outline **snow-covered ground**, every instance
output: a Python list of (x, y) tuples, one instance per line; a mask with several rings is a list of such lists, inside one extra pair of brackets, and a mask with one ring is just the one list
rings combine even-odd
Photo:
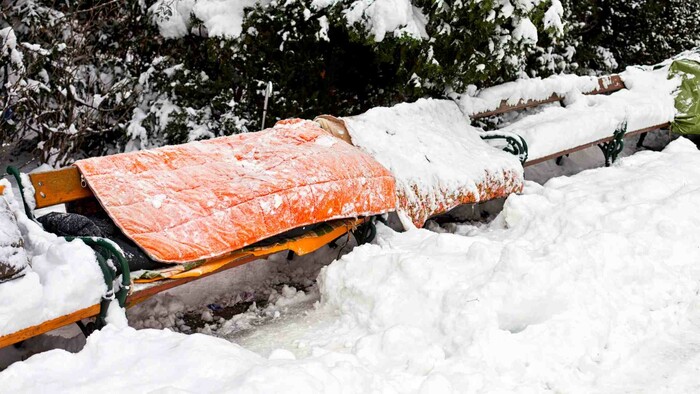
[[(216, 392), (220, 391), (265, 392), (276, 390), (335, 392), (696, 392), (700, 387), (700, 265), (700, 250), (695, 231), (700, 220), (700, 153), (691, 142), (679, 138), (662, 152), (644, 151), (622, 160), (612, 167), (589, 170), (573, 176), (552, 178), (543, 186), (530, 182), (522, 195), (509, 196), (500, 215), (489, 224), (432, 226), (437, 231), (417, 230), (399, 233), (381, 225), (376, 244), (360, 246), (319, 271), (317, 287), (311, 282), (299, 284), (305, 293), (285, 285), (270, 294), (269, 303), (202, 330), (225, 338), (112, 325), (90, 337), (85, 348), (76, 354), (57, 349), (35, 356), (0, 373), (0, 387), (9, 391), (87, 392), (108, 387), (113, 390)], [(303, 262), (292, 283), (320, 268), (318, 262)], [(184, 293), (168, 295), (185, 303), (191, 297)], [(210, 315), (204, 306), (201, 319), (210, 320)], [(586, 156), (564, 159), (570, 163)], [(195, 303), (213, 302), (201, 297)], [(163, 309), (170, 303), (162, 297)]]

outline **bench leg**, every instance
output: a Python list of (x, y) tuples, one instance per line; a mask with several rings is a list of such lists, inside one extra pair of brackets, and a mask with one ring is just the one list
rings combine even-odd
[(643, 144), (645, 139), (647, 135), (647, 133), (641, 133), (636, 146), (638, 147), (636, 148), (640, 148), (644, 146)]
[(624, 147), (624, 136), (626, 132), (627, 128), (626, 122), (614, 132), (612, 140), (598, 145), (605, 157), (605, 166), (608, 167), (616, 160), (618, 156), (622, 151)]

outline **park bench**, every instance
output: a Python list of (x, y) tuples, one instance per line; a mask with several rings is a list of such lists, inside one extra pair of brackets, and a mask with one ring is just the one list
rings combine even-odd
[[(659, 105), (659, 97), (655, 97), (651, 90), (636, 94), (626, 88), (623, 79), (619, 74), (597, 78), (581, 77), (589, 87), (580, 92), (588, 98), (597, 96), (593, 107), (581, 106), (571, 109), (566, 105), (567, 94), (553, 93), (543, 98), (533, 99), (503, 99), (496, 108), (466, 114), (474, 121), (481, 121), (493, 117), (512, 114), (524, 110), (541, 108), (548, 104), (563, 103), (563, 106), (551, 106), (538, 113), (526, 114), (509, 125), (482, 133), (482, 138), (519, 157), (524, 166), (529, 166), (553, 159), (560, 161), (562, 157), (597, 145), (602, 150), (606, 165), (610, 165), (622, 151), (625, 137), (639, 136), (638, 144), (640, 147), (647, 132), (668, 128), (673, 118), (673, 107), (669, 92), (663, 92), (667, 101)], [(620, 108), (634, 108), (620, 117)], [(657, 72), (659, 78), (665, 78), (665, 70), (663, 76), (660, 71), (639, 71), (648, 73)], [(613, 103), (612, 108), (608, 108), (608, 101)], [(575, 128), (577, 135), (570, 138)], [(533, 84), (541, 83), (538, 79)]]
[[(558, 90), (522, 97), (511, 95), (498, 99), (514, 85), (506, 84), (480, 92), (480, 96), (441, 100), (421, 100), (388, 108), (377, 108), (360, 115), (343, 118), (323, 116), (316, 119), (317, 123), (296, 120), (280, 122), (279, 127), (288, 134), (279, 137), (298, 148), (278, 150), (280, 138), (271, 136), (277, 129), (152, 150), (77, 161), (76, 166), (23, 176), (11, 168), (19, 186), (27, 218), (33, 219), (34, 210), (66, 203), (67, 212), (86, 213), (104, 211), (154, 262), (179, 263), (163, 269), (142, 269), (137, 276), (121, 248), (110, 239), (91, 236), (67, 236), (69, 240), (79, 239), (94, 250), (107, 290), (98, 303), (0, 336), (0, 348), (72, 323), (78, 323), (86, 336), (92, 329), (79, 322), (94, 316), (96, 329), (105, 323), (106, 311), (113, 299), (122, 307), (133, 306), (160, 292), (283, 251), (301, 255), (312, 252), (352, 231), (359, 244), (372, 238), (374, 217), (397, 210), (405, 213), (404, 225), (422, 226), (427, 219), (462, 204), (503, 197), (523, 190), (522, 168), (516, 159), (493, 148), (498, 147), (517, 156), (525, 167), (597, 145), (602, 149), (608, 166), (622, 150), (624, 137), (639, 135), (669, 126), (674, 108), (658, 101), (651, 90), (639, 92), (639, 86), (626, 87), (624, 74), (600, 78), (574, 77), (574, 103), (570, 94)], [(260, 204), (222, 222), (209, 222), (203, 230), (215, 232), (201, 246), (189, 231), (171, 239), (158, 230), (133, 232), (151, 222), (161, 223), (179, 215), (174, 211), (159, 212), (164, 198), (149, 198), (149, 203), (123, 213), (122, 207), (143, 202), (142, 189), (169, 194), (171, 200), (190, 203), (176, 207), (186, 211), (206, 209), (225, 199), (260, 200)], [(471, 126), (466, 118), (476, 121), (530, 110), (496, 129), (484, 131)], [(198, 159), (214, 152), (225, 158), (235, 157), (238, 167), (232, 168), (226, 163)], [(220, 245), (219, 238), (239, 231), (246, 242)], [(145, 168), (161, 168), (161, 172), (136, 179), (130, 176)], [(170, 175), (195, 165), (203, 169), (171, 179)], [(260, 168), (257, 159), (266, 155), (270, 167)], [(341, 183), (331, 191), (319, 185), (337, 181)], [(196, 197), (203, 184), (210, 199)], [(294, 187), (315, 187), (321, 188), (303, 192)], [(580, 95), (599, 98), (588, 103)], [(316, 179), (317, 174), (328, 174), (329, 179)], [(573, 128), (579, 130), (574, 139), (570, 134)], [(293, 190), (279, 198), (279, 192)]]
[[(115, 240), (89, 236), (65, 237), (69, 240), (79, 239), (94, 249), (107, 289), (100, 302), (55, 318), (0, 336), (0, 348), (72, 323), (78, 323), (86, 335), (103, 325), (110, 302), (118, 302), (120, 307), (130, 307), (166, 290), (281, 252), (303, 255), (314, 251), (351, 232), (360, 244), (373, 237), (371, 218), (395, 209), (394, 180), (386, 169), (352, 146), (331, 136), (309, 121), (292, 121), (265, 131), (146, 151), (89, 159), (63, 169), (21, 175), (15, 168), (8, 171), (16, 177), (27, 218), (33, 219), (34, 210), (66, 203), (66, 211), (87, 215), (95, 211), (106, 211), (118, 226), (163, 269), (145, 269), (138, 275)], [(210, 208), (213, 215), (204, 216), (205, 222), (173, 239), (163, 239), (169, 228), (155, 234), (144, 232), (146, 239), (132, 232), (149, 221), (171, 220), (173, 210)], [(159, 190), (167, 186), (179, 189), (168, 194), (179, 201), (141, 204), (139, 186), (149, 190)], [(163, 168), (183, 175), (179, 178), (155, 181), (146, 173), (136, 173), (147, 164), (149, 169)], [(209, 173), (208, 178), (193, 179), (191, 171)], [(89, 327), (79, 322), (96, 316), (95, 324)], [(220, 201), (212, 201), (202, 196), (220, 196)], [(125, 217), (118, 217), (123, 206), (128, 208)], [(229, 202), (230, 208), (219, 210), (219, 205)], [(227, 175), (234, 177), (230, 182), (218, 178)], [(239, 212), (222, 218), (220, 212)], [(294, 196), (305, 193), (308, 198), (301, 199)], [(163, 265), (159, 262), (176, 262), (180, 264)], [(114, 202), (124, 201), (124, 205), (115, 207)], [(193, 192), (189, 187), (196, 184), (200, 186)], [(201, 154), (209, 154), (204, 161), (199, 158)], [(219, 242), (227, 236), (227, 245)], [(162, 173), (155, 173), (156, 177), (165, 178)], [(368, 188), (358, 188), (360, 181)], [(0, 184), (0, 198), (5, 190)], [(125, 171), (130, 179), (122, 179)]]

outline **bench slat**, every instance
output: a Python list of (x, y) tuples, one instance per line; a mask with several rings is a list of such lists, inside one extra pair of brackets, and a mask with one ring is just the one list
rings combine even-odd
[(81, 184), (81, 177), (77, 168), (72, 166), (57, 170), (28, 174), (35, 191), (36, 208), (43, 208), (63, 203), (75, 201), (93, 196), (92, 192), (87, 186), (83, 187)]
[[(477, 119), (505, 113), (534, 107), (545, 104), (563, 100), (565, 98), (553, 93), (550, 97), (542, 100), (521, 100), (515, 104), (509, 104), (507, 100), (503, 100), (497, 109), (490, 111), (486, 111), (471, 115), (471, 119)], [(598, 79), (598, 83), (599, 87), (585, 94), (589, 95), (604, 94), (613, 92), (624, 89), (625, 87), (624, 83), (619, 75), (614, 75), (606, 77), (602, 77)]]
[[(612, 141), (614, 137), (610, 136), (611, 137), (606, 137), (593, 142), (588, 143), (569, 149), (546, 156), (529, 161), (526, 161), (523, 166), (525, 167), (541, 163), (542, 162), (550, 160), (594, 146), (607, 142)], [(669, 127), (670, 123), (665, 123), (625, 133), (624, 138), (637, 135), (656, 130), (664, 129)]]

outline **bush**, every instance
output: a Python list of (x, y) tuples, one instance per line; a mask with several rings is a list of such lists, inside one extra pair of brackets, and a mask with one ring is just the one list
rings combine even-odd
[(145, 22), (145, 10), (139, 2), (121, 3), (92, 1), (61, 3), (21, 0), (3, 1), (1, 6), (2, 50), (0, 54), (0, 68), (3, 79), (1, 134), (2, 142), (10, 142), (28, 138), (36, 139), (39, 161), (62, 165), (82, 156), (116, 150), (123, 134), (123, 127), (132, 112), (138, 76), (148, 61), (143, 61), (150, 53), (158, 51), (160, 40), (152, 26)]
[(563, 0), (564, 5), (567, 11), (566, 18), (570, 23), (567, 42), (569, 46), (576, 48), (576, 52), (572, 59), (576, 68), (580, 68), (582, 73), (589, 73), (618, 71), (630, 65), (645, 64), (655, 64), (669, 58), (678, 53), (700, 45), (700, 25), (695, 21), (700, 12), (700, 1), (690, 0)]
[(7, 0), (0, 3), (0, 73), (3, 83), (0, 141), (7, 143), (29, 138), (37, 141), (40, 161), (60, 165), (85, 156), (160, 146), (260, 129), (265, 87), (270, 80), (274, 85), (266, 125), (287, 117), (311, 117), (324, 113), (348, 115), (425, 96), (440, 97), (527, 76), (546, 76), (558, 72), (607, 73), (631, 64), (654, 63), (699, 43), (700, 27), (693, 19), (700, 13), (700, 2), (693, 0), (509, 0), (407, 0), (403, 1), (321, 0), (274, 0), (257, 5), (255, 0), (229, 0), (232, 8), (254, 5), (244, 11), (242, 30), (218, 28), (198, 18), (197, 1), (155, 0), (122, 3), (105, 0), (58, 2), (43, 0)]

